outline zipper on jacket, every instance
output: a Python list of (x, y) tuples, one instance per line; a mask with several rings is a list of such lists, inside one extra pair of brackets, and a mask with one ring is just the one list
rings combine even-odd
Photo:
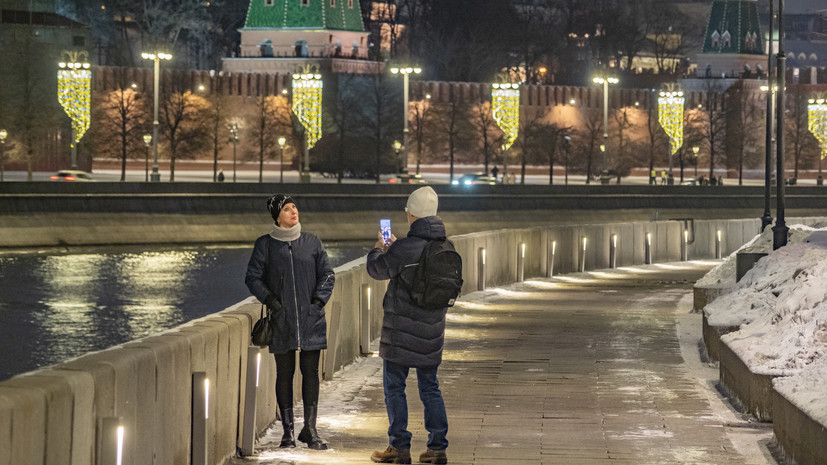
[(298, 351), (301, 351), (301, 343), (300, 326), (299, 311), (297, 297), (296, 281), (294, 267), (294, 262), (292, 246), (292, 241), (288, 242), (288, 246), (290, 257), (292, 281), (293, 281), (294, 298), (296, 315), (297, 337), (297, 341)]

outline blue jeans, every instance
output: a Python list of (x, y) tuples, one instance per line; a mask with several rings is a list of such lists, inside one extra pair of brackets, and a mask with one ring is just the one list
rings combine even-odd
[[(388, 431), (390, 446), (400, 450), (406, 450), (410, 449), (412, 434), (407, 430), (408, 422), (408, 411), (405, 390), (409, 367), (384, 360), (383, 381), (386, 406), (390, 425)], [(420, 398), (424, 407), (425, 428), (429, 432), (427, 448), (439, 451), (447, 449), (448, 445), (447, 437), (448, 423), (444, 402), (437, 378), (437, 367), (430, 368), (416, 368)]]

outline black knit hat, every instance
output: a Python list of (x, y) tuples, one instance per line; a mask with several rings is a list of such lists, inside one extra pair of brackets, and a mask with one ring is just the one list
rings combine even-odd
[(267, 207), (274, 221), (278, 222), (277, 221), (280, 212), (284, 206), (289, 203), (293, 203), (295, 206), (295, 202), (290, 196), (282, 194), (275, 194), (267, 200)]

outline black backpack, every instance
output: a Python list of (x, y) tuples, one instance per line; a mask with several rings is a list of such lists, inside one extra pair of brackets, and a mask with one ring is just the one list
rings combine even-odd
[(410, 292), (413, 300), (419, 307), (431, 310), (437, 310), (453, 306), (461, 290), (463, 282), (462, 275), (462, 259), (456, 251), (452, 242), (446, 239), (429, 240), (421, 254), (415, 274), (410, 288)]

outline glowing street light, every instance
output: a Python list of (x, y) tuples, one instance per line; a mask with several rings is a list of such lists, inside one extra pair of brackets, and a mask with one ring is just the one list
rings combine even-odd
[(820, 146), (821, 151), (819, 159), (819, 172), (817, 180), (817, 185), (823, 185), (822, 167), (822, 161), (827, 155), (827, 102), (822, 98), (817, 99), (810, 99), (808, 107), (808, 128), (818, 141)]
[(158, 168), (158, 139), (159, 117), (159, 102), (160, 72), (160, 60), (171, 60), (173, 55), (159, 52), (157, 53), (142, 53), (141, 58), (154, 61), (154, 83), (153, 87), (154, 95), (153, 132), (152, 137), (154, 159), (153, 160), (152, 172), (150, 178), (151, 182), (160, 182), (160, 174)]
[(492, 100), (491, 107), (492, 115), (497, 124), (503, 132), (505, 136), (502, 146), (503, 156), (503, 172), (504, 180), (507, 173), (508, 150), (517, 139), (519, 133), (520, 115), (520, 92), (518, 83), (492, 83)]
[(239, 128), (237, 123), (232, 123), (229, 127), (229, 129), (231, 136), (230, 140), (233, 144), (233, 182), (236, 182), (236, 175), (237, 145), (239, 141)]
[(409, 78), (410, 74), (420, 74), (423, 70), (418, 67), (395, 67), (390, 69), (392, 74), (401, 74), (403, 77), (403, 109), (404, 113), (403, 124), (403, 136), (402, 147), (404, 151), (403, 154), (404, 157), (400, 172), (403, 174), (407, 173), (408, 149), (409, 121), (408, 123), (409, 107)]
[(58, 89), (57, 94), (59, 102), (71, 120), (72, 133), (71, 148), (71, 168), (77, 170), (77, 144), (89, 128), (91, 121), (91, 73), (87, 51), (63, 51), (62, 56), (70, 59), (66, 62), (60, 62), (57, 75), (58, 83)]
[(695, 179), (697, 184), (698, 174), (697, 175), (698, 168), (698, 159), (699, 147), (697, 146), (693, 146), (692, 149), (695, 159)]
[(4, 129), (0, 129), (0, 182), (4, 182), (4, 174), (5, 152), (5, 141), (8, 135), (7, 131)]
[(145, 144), (146, 148), (145, 155), (145, 182), (149, 182), (149, 166), (148, 162), (149, 156), (149, 150), (152, 143), (153, 137), (150, 133), (143, 135), (143, 140)]
[(683, 144), (684, 116), (684, 105), (685, 101), (683, 92), (679, 91), (661, 91), (658, 100), (658, 118), (659, 122), (670, 139), (669, 169), (670, 177), (672, 179), (673, 163), (673, 155), (680, 149)]
[(308, 66), (303, 71), (292, 75), (293, 100), (292, 111), (305, 129), (306, 144), (304, 146), (304, 165), (300, 175), (300, 182), (310, 183), (309, 151), (322, 136), (322, 105), (323, 83), (321, 74), (313, 73)]
[(284, 150), (286, 142), (286, 137), (282, 136), (278, 138), (278, 144), (280, 148), (280, 183), (283, 183), (283, 177), (284, 167), (283, 160)]
[(604, 132), (603, 139), (604, 137), (604, 148), (602, 151), (602, 163), (601, 184), (608, 184), (610, 180), (610, 176), (608, 170), (606, 152), (605, 147), (608, 147), (608, 84), (617, 84), (619, 80), (613, 77), (596, 77), (592, 79), (594, 83), (603, 85), (603, 92), (604, 122), (603, 126)]

